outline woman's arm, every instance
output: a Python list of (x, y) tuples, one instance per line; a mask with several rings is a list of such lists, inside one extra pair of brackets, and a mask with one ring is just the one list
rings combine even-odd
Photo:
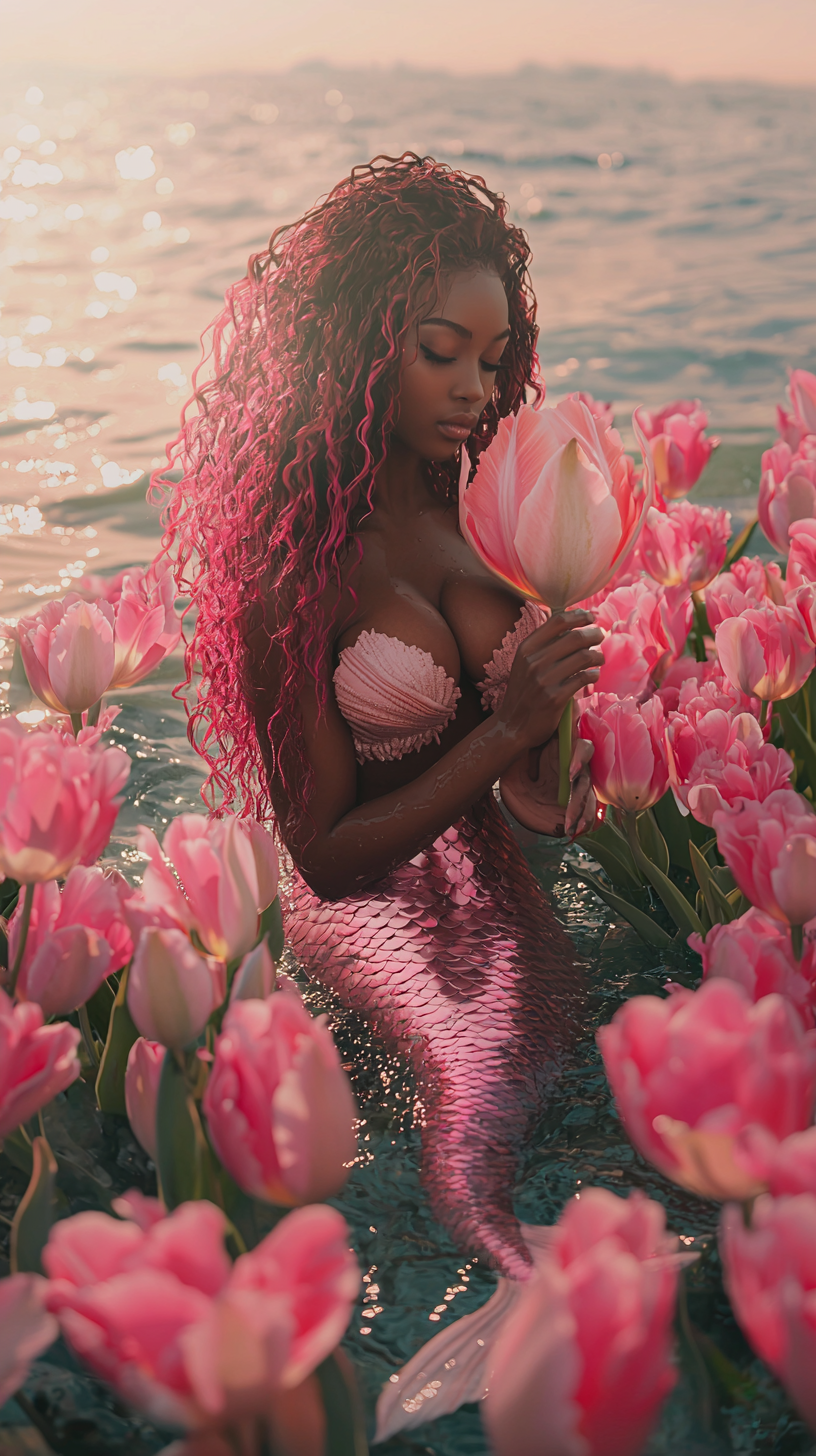
[(248, 640), (256, 729), (269, 771), (272, 802), (291, 855), (308, 885), (323, 898), (332, 899), (356, 892), (422, 850), (479, 799), (522, 752), (552, 738), (567, 701), (582, 687), (595, 681), (603, 658), (598, 648), (603, 636), (588, 612), (577, 611), (552, 618), (522, 643), (516, 655), (501, 710), (482, 723), (409, 784), (361, 805), (356, 804), (356, 763), (351, 734), (334, 700), (327, 661), (327, 704), (321, 715), (314, 690), (304, 690), (300, 702), (304, 748), (314, 773), (307, 817), (291, 825), (290, 804), (277, 773), (273, 772), (267, 727), (275, 706), (279, 662), (263, 629)]

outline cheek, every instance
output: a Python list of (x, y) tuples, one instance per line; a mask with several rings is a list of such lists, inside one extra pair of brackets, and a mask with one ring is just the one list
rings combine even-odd
[(430, 369), (419, 362), (406, 367), (401, 377), (399, 401), (399, 416), (401, 420), (421, 423), (426, 414), (434, 414), (434, 407), (439, 398), (440, 392), (439, 382)]

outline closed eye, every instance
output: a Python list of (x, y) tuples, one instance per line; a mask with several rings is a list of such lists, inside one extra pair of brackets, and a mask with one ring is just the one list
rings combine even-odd
[[(441, 365), (450, 364), (456, 362), (455, 356), (442, 356), (436, 353), (426, 345), (422, 344), (421, 347), (424, 357), (430, 362)], [(502, 367), (500, 363), (490, 363), (481, 359), (480, 367), (488, 372), (495, 373)]]

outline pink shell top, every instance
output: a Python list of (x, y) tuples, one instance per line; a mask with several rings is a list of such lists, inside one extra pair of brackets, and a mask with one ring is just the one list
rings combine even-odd
[[(333, 681), (338, 707), (351, 728), (357, 761), (370, 760), (393, 761), (438, 739), (454, 715), (461, 695), (459, 688), (427, 651), (383, 633), (365, 630), (351, 647), (342, 650)], [(508, 632), (486, 668), (486, 679), (477, 685), (481, 689), (483, 708), (496, 711), (502, 700), (513, 659), (519, 644), (547, 618), (546, 610), (527, 602), (515, 627)]]

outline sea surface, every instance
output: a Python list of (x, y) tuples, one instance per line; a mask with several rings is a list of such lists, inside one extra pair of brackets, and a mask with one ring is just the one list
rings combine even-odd
[[(576, 388), (613, 401), (625, 436), (633, 407), (699, 395), (722, 442), (695, 495), (728, 506), (738, 527), (751, 515), (761, 451), (770, 441), (789, 366), (816, 368), (816, 92), (713, 82), (681, 85), (651, 74), (527, 69), (511, 76), (459, 78), (404, 69), (342, 71), (315, 63), (281, 75), (209, 75), (174, 83), (143, 76), (0, 70), (0, 616), (11, 619), (67, 591), (80, 576), (148, 561), (158, 547), (160, 522), (145, 501), (146, 473), (163, 463), (199, 352), (199, 339), (227, 287), (280, 223), (298, 216), (356, 163), (412, 147), (479, 175), (509, 198), (511, 216), (530, 232), (540, 310), (542, 367), (551, 401)], [(666, 1204), (672, 1225), (704, 1252), (688, 1283), (691, 1323), (716, 1340), (751, 1383), (701, 1376), (700, 1348), (682, 1334), (682, 1378), (649, 1449), (653, 1456), (716, 1452), (798, 1452), (811, 1446), (774, 1383), (749, 1355), (730, 1319), (719, 1283), (713, 1239), (717, 1211), (672, 1189), (636, 1156), (620, 1132), (592, 1037), (624, 996), (694, 975), (679, 956), (661, 962), (581, 887), (579, 855), (539, 846), (529, 855), (589, 969), (586, 1039), (557, 1088), (530, 1149), (518, 1190), (518, 1212), (532, 1222), (552, 1222), (569, 1196), (588, 1184), (645, 1188)], [(411, 1124), (412, 1090), (405, 1073), (350, 1016), (336, 1013), (337, 1035), (354, 1075), (365, 1122), (360, 1162), (340, 1205), (350, 1220), (369, 1291), (348, 1336), (370, 1410), (380, 1383), (441, 1325), (429, 1319), (453, 1288), (451, 1318), (486, 1299), (492, 1278), (458, 1253), (431, 1217), (418, 1184), (418, 1142)], [(201, 770), (186, 740), (184, 706), (170, 695), (181, 668), (175, 658), (147, 683), (125, 694), (110, 738), (128, 748), (134, 769), (111, 851), (132, 879), (139, 877), (134, 828), (143, 821), (160, 831), (174, 813), (200, 806)], [(468, 1408), (379, 1449), (443, 1456), (486, 1452), (477, 1408)], [(38, 712), (5, 659), (0, 707)], [(141, 1434), (139, 1451), (158, 1450), (165, 1438)]]

